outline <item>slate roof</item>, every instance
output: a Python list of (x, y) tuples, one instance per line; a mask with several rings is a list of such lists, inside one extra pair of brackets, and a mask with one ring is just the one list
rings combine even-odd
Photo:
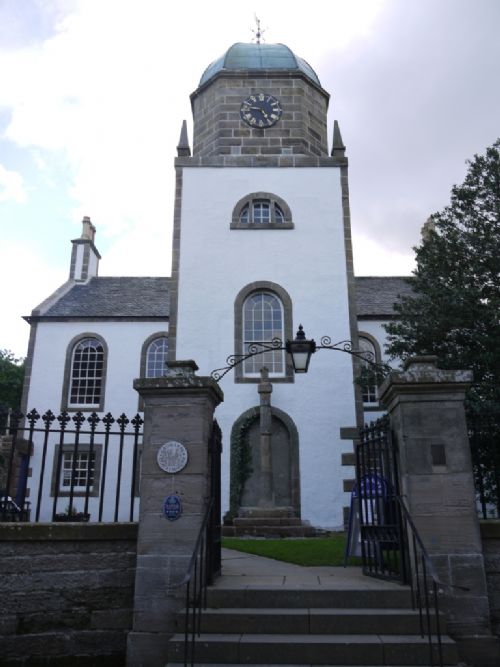
[(389, 317), (394, 314), (393, 305), (398, 298), (398, 295), (408, 296), (412, 294), (412, 287), (407, 283), (408, 277), (398, 277), (394, 276), (388, 277), (368, 277), (355, 277), (356, 291), (357, 316), (370, 318)]
[(47, 317), (98, 318), (103, 317), (145, 318), (168, 317), (170, 309), (170, 287), (171, 279), (164, 277), (95, 277), (84, 283), (75, 283), (61, 297), (46, 301), (32, 314)]
[[(47, 318), (168, 318), (170, 311), (170, 294), (171, 278), (163, 277), (95, 277), (84, 283), (66, 284), (36, 309), (31, 316)], [(357, 316), (368, 318), (386, 318), (393, 315), (393, 305), (399, 294), (408, 295), (412, 292), (404, 277), (355, 277)]]

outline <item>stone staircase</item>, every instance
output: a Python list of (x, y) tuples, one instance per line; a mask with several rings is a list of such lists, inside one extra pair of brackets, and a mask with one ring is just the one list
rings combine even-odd
[(222, 533), (224, 537), (244, 537), (248, 536), (255, 537), (280, 538), (287, 537), (314, 537), (317, 533), (315, 528), (294, 515), (293, 508), (289, 507), (275, 508), (240, 508), (240, 514), (232, 520), (232, 524), (223, 526)]
[[(254, 587), (231, 586), (215, 587), (208, 589), (208, 609), (203, 613), (200, 637), (196, 639), (195, 664), (200, 665), (347, 665), (371, 666), (380, 665), (405, 666), (430, 665), (428, 639), (420, 636), (418, 612), (412, 610), (409, 588), (387, 583), (370, 581), (368, 587), (347, 587), (343, 584), (325, 587), (304, 585)], [(173, 636), (169, 645), (169, 666), (173, 667), (183, 662), (184, 638), (182, 633), (184, 618), (181, 612), (178, 622), (179, 634)], [(457, 665), (457, 652), (455, 642), (445, 635), (442, 639), (443, 661), (445, 665)], [(438, 664), (437, 651), (433, 664)], [(439, 620), (443, 632), (444, 621)], [(435, 617), (430, 620), (435, 627)]]

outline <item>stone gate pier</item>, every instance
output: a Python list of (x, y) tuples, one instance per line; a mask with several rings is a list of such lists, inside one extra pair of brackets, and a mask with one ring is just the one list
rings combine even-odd
[(175, 632), (174, 615), (184, 604), (185, 588), (176, 588), (186, 573), (200, 529), (210, 493), (208, 442), (212, 431), (214, 410), (223, 399), (223, 392), (212, 378), (196, 376), (197, 364), (192, 360), (168, 362), (167, 374), (163, 377), (134, 380), (134, 386), (143, 400), (145, 418), (140, 483), (141, 498), (137, 547), (137, 559), (132, 632), (128, 634), (127, 667), (155, 667), (166, 663), (168, 638)]
[(489, 603), (479, 521), (477, 511), (471, 458), (464, 406), (465, 393), (472, 381), (472, 372), (437, 369), (437, 356), (421, 356), (408, 359), (403, 372), (391, 373), (380, 388), (380, 401), (389, 412), (394, 436), (399, 450), (401, 493), (441, 581), (445, 584), (442, 606), (447, 616), (449, 633), (459, 642), (462, 653), (468, 664), (497, 664), (498, 649), (497, 640), (491, 636)]

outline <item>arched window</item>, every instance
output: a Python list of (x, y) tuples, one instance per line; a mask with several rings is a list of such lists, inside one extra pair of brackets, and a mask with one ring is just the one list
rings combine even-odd
[(160, 377), (165, 374), (166, 366), (166, 361), (168, 349), (168, 339), (165, 335), (152, 340), (147, 347), (146, 356), (146, 360), (145, 377), (149, 378), (156, 377)]
[[(235, 301), (235, 353), (239, 355), (254, 351), (251, 346), (255, 344), (255, 350), (263, 349), (259, 344), (271, 344), (274, 339), (282, 341), (280, 348), (286, 340), (292, 338), (292, 305), (290, 297), (286, 291), (277, 284), (266, 281), (259, 281), (246, 286), (238, 294)], [(251, 357), (235, 367), (235, 382), (258, 382), (260, 378), (260, 368), (267, 367), (271, 379), (275, 382), (294, 382), (293, 365), (283, 350), (267, 350)]]
[[(365, 405), (378, 404), (378, 394), (377, 377), (372, 365), (367, 361), (361, 361), (361, 382), (362, 400)], [(367, 359), (374, 362), (379, 361), (380, 356), (376, 345), (374, 341), (366, 336), (360, 334), (359, 339), (359, 348), (361, 352), (367, 353)]]
[[(284, 340), (283, 313), (283, 306), (276, 295), (266, 292), (257, 292), (246, 298), (243, 309), (244, 354), (248, 353), (253, 343), (269, 343), (275, 339)], [(283, 350), (273, 350), (251, 357), (244, 362), (244, 372), (246, 376), (258, 375), (263, 366), (267, 367), (270, 375), (284, 375), (285, 363)]]
[(269, 200), (261, 199), (257, 199), (245, 205), (241, 211), (239, 218), (239, 222), (242, 224), (258, 224), (263, 225), (272, 223), (283, 224), (285, 219), (283, 211), (278, 204)]
[(232, 216), (231, 229), (293, 229), (294, 226), (290, 209), (283, 199), (271, 193), (261, 192), (257, 192), (246, 196), (239, 201), (234, 208)]
[(103, 341), (96, 337), (89, 336), (81, 339), (73, 345), (71, 356), (71, 366), (69, 376), (69, 387), (67, 395), (67, 407), (72, 408), (95, 409), (101, 409), (104, 393), (105, 365), (105, 347)]

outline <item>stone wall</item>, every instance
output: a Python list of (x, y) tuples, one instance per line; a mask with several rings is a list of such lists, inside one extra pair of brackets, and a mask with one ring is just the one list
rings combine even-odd
[(4, 667), (59, 665), (122, 667), (125, 663), (127, 633), (131, 629), (136, 559), (137, 524), (33, 524), (5, 523), (0, 525), (0, 665)]
[[(278, 78), (270, 74), (258, 77), (254, 73), (238, 71), (232, 73), (226, 72), (210, 82), (208, 86), (198, 89), (192, 96), (194, 123), (193, 156), (235, 155), (246, 156), (256, 155), (263, 156), (281, 155), (286, 153), (313, 156), (328, 156), (326, 118), (328, 103), (328, 94), (301, 74), (281, 72)], [(283, 112), (280, 120), (272, 127), (265, 128), (249, 127), (240, 119), (240, 108), (244, 99), (257, 92), (272, 95), (279, 99)]]
[(487, 520), (481, 522), (481, 533), (486, 574), (490, 607), (491, 621), (492, 632), (500, 637), (500, 521)]

